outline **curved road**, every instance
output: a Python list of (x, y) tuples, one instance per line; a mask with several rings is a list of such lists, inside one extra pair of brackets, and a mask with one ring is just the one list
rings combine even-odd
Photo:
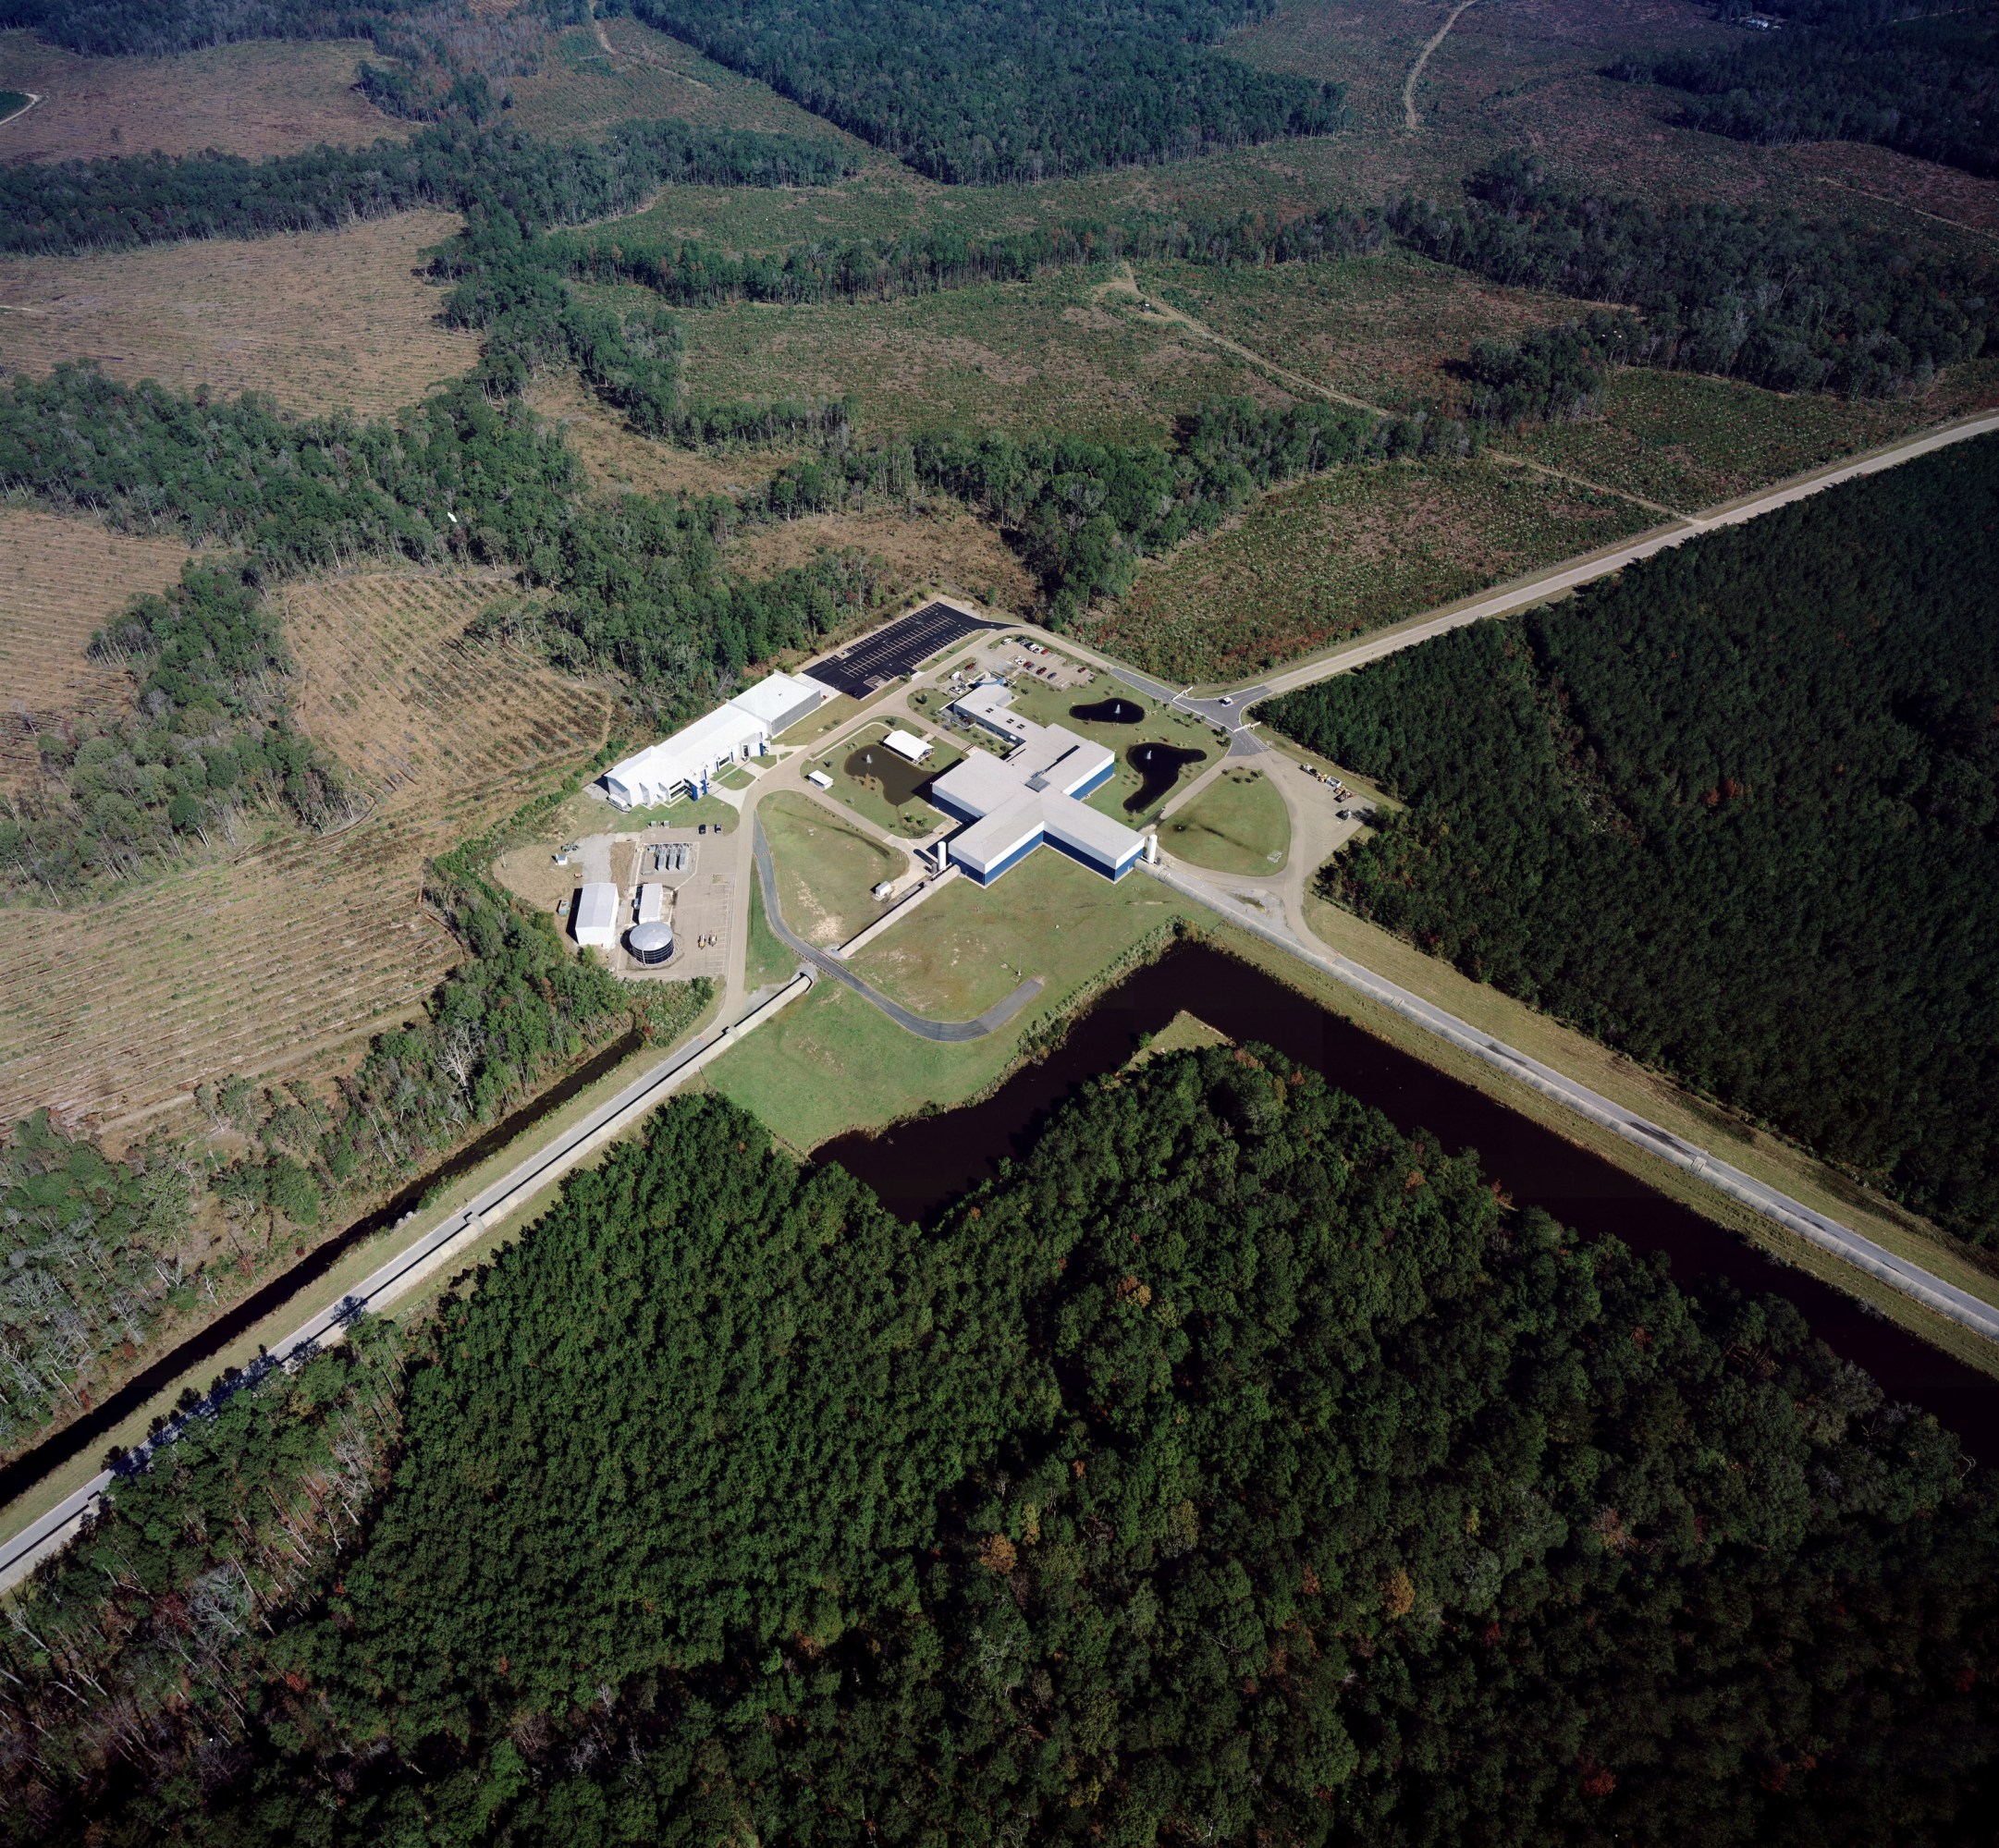
[(956, 1043), (985, 1037), (1004, 1025), (1042, 991), (1043, 978), (1030, 977), (1000, 1001), (972, 1021), (942, 1023), (914, 1014), (860, 978), (837, 957), (799, 938), (783, 921), (776, 887), (773, 859), (760, 819), (753, 819), (754, 859), (766, 922), (783, 944), (818, 973), (856, 992), (907, 1032), (935, 1042)]

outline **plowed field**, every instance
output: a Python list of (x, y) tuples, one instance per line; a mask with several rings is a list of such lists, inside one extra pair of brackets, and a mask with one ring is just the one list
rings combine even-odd
[(418, 903), (424, 859), (519, 806), (548, 770), (592, 753), (604, 740), (612, 703), (605, 689), (566, 679), (509, 650), (470, 648), (459, 640), (466, 622), (499, 591), (492, 582), (399, 574), (300, 586), (287, 597), (302, 723), (348, 763), (378, 804), (367, 818), (327, 838), (278, 830), (231, 863), (201, 863), (85, 911), (0, 912), (0, 1120), (48, 1103), (74, 1119), (132, 1120), (169, 1104), (205, 1078), (270, 1072), (336, 1053), (370, 1029), (410, 1016), (457, 956), (455, 942)]
[(189, 549), (175, 540), (114, 534), (90, 521), (14, 508), (0, 512), (0, 789), (15, 788), (36, 774), (35, 735), (61, 716), (77, 716), (123, 705), (130, 684), (124, 671), (94, 663), (85, 654), (91, 635), (138, 593), (161, 591), (177, 580)]

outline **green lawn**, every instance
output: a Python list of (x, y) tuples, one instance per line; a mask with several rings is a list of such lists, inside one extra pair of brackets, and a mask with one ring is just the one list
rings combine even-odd
[(1289, 815), (1281, 794), (1260, 769), (1250, 767), (1226, 771), (1161, 826), (1161, 844), (1171, 853), (1215, 871), (1238, 875), (1272, 874), (1282, 867), (1289, 847)]
[(970, 1019), (1006, 997), (1026, 977), (1041, 975), (1049, 989), (1066, 991), (1150, 924), (1132, 924), (1134, 915), (1155, 923), (1163, 913), (1161, 888), (1151, 879), (1133, 874), (1114, 884), (1049, 849), (1038, 850), (989, 887), (962, 877), (852, 959), (854, 972), (914, 1010), (936, 1019)]
[(873, 921), (882, 907), (870, 896), (876, 884), (899, 877), (908, 870), (908, 857), (859, 830), (823, 805), (788, 791), (770, 796), (759, 805), (758, 814), (771, 845), (783, 918), (793, 933), (818, 946), (832, 947), (842, 943)]
[[(735, 832), (742, 817), (731, 805), (712, 795), (691, 801), (684, 797), (671, 803), (634, 809), (616, 819), (617, 831), (628, 833), (654, 826), (680, 828), (706, 824), (713, 830), (727, 834)], [(600, 818), (596, 831), (601, 831), (604, 825)]]
[(975, 1014), (1019, 985), (1019, 967), (1045, 978), (1041, 997), (1006, 1027), (980, 1040), (944, 1046), (906, 1033), (850, 990), (826, 981), (710, 1066), (705, 1074), (711, 1086), (754, 1112), (783, 1140), (802, 1151), (853, 1128), (877, 1128), (935, 1106), (949, 1107), (982, 1092), (1018, 1061), (1024, 1038), (1046, 1023), (1140, 938), (1186, 912), (1168, 890), (1138, 874), (1114, 885), (1052, 852), (1041, 851), (988, 889), (957, 881), (853, 959), (856, 971), (906, 1004), (944, 1019)]
[(754, 786), (754, 777), (742, 766), (732, 765), (717, 774), (715, 780), (723, 787), (737, 791), (744, 790)]
[(745, 976), (746, 985), (751, 993), (763, 986), (790, 980), (799, 967), (799, 959), (780, 942), (771, 930), (764, 911), (759, 881), (752, 880), (750, 915)]

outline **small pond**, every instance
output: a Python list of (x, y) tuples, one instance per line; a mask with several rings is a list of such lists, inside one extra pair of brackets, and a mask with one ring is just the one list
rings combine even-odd
[(1137, 814), (1154, 806), (1173, 788), (1184, 767), (1205, 761), (1208, 754), (1204, 750), (1178, 747), (1154, 740), (1132, 746), (1125, 753), (1125, 760), (1141, 777), (1141, 787), (1124, 801), (1123, 807), (1128, 814)]
[(1079, 1084), (1124, 1064), (1144, 1034), (1163, 1028), (1183, 1007), (1233, 1039), (1267, 1043), (1388, 1116), (1405, 1133), (1422, 1127), (1453, 1150), (1471, 1147), (1519, 1206), (1539, 1205), (1586, 1236), (1617, 1236), (1639, 1252), (1663, 1251), (1683, 1287), (1718, 1273), (1746, 1291), (1779, 1295), (1793, 1303), (1829, 1347), (1870, 1371), (1890, 1397), (1932, 1410), (1981, 1462), (1999, 1460), (1999, 1385), (1829, 1286), (1766, 1257), (1745, 1241), (1539, 1123), (1331, 1013), (1248, 963), (1205, 945), (1185, 945), (1130, 976), (1102, 996), (1048, 1058), (1024, 1066), (985, 1099), (870, 1136), (852, 1132), (820, 1146), (814, 1158), (837, 1161), (872, 1187), (890, 1211), (929, 1224), (957, 1196), (1000, 1173), (1003, 1161), (1026, 1154), (1049, 1112)]
[(855, 782), (875, 787), (891, 806), (899, 809), (924, 795), (938, 772), (933, 766), (914, 765), (879, 743), (859, 747), (849, 755), (842, 765), (845, 775)]
[(1086, 722), (1105, 724), (1126, 725), (1138, 723), (1145, 716), (1145, 708), (1135, 701), (1122, 698), (1111, 697), (1086, 704), (1073, 704), (1069, 709), (1069, 716)]

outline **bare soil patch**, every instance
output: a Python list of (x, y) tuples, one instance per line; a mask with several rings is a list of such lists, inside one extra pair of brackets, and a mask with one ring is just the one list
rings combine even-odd
[(246, 157), (288, 153), (323, 143), (349, 147), (406, 138), (418, 125), (389, 119), (354, 90), (354, 66), (368, 48), (364, 42), (243, 43), (170, 57), (84, 57), (48, 44), (26, 31), (0, 33), (0, 85), (43, 97), (28, 114), (0, 129), (0, 160), (43, 162), (161, 152), (178, 155), (212, 149)]
[(472, 365), (480, 345), (476, 334), (447, 330), (435, 321), (440, 291), (419, 275), (422, 251), (457, 228), (453, 214), (416, 212), (337, 231), (296, 234), (252, 241), (200, 241), (87, 257), (17, 257), (0, 261), (0, 349), (9, 366), (43, 374), (63, 360), (95, 360), (114, 377), (134, 382), (146, 377), (185, 392), (204, 384), (228, 395), (257, 388), (294, 410), (384, 413), (409, 403)]
[(66, 719), (123, 708), (131, 686), (124, 670), (92, 661), (86, 653), (92, 634), (140, 593), (162, 591), (176, 581), (190, 551), (177, 540), (115, 534), (91, 521), (24, 508), (0, 509), (0, 789), (31, 784), (39, 777), (36, 734)]
[(361, 1035), (412, 1014), (459, 954), (456, 943), (420, 902), (424, 860), (520, 806), (549, 776), (603, 743), (613, 703), (607, 689), (561, 678), (531, 657), (462, 643), (464, 625), (505, 586), (475, 579), (395, 573), (297, 586), (287, 594), (288, 630), (298, 662), (300, 722), (349, 763), (378, 804), (370, 816), (331, 838), (310, 837), (274, 825), (233, 858), (197, 861), (101, 905), (67, 912), (18, 909), (0, 912), (0, 1116), (52, 1104), (73, 1120), (113, 1123), (168, 1106), (202, 1081), (237, 1072), (262, 1075), (348, 1054)]

